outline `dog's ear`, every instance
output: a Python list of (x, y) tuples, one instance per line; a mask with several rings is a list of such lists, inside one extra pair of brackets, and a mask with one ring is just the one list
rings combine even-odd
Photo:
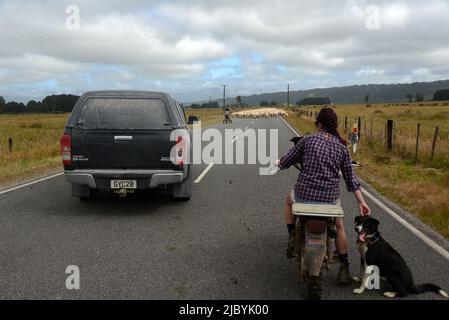
[(374, 218), (371, 217), (367, 219), (366, 218), (365, 223), (369, 225), (369, 226), (372, 231), (377, 231), (378, 229), (379, 223), (380, 225), (380, 221)]
[(354, 223), (357, 224), (363, 224), (363, 222), (367, 220), (370, 217), (366, 216), (357, 215), (354, 219)]

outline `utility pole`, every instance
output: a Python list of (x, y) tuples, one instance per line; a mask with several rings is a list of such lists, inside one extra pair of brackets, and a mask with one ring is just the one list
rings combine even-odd
[(53, 115), (55, 112), (55, 93), (53, 93), (51, 98), (52, 110)]
[(209, 96), (209, 109), (211, 106), (211, 96)]
[(223, 87), (223, 111), (226, 107), (226, 87), (228, 87), (228, 85), (222, 85)]
[(287, 107), (291, 106), (290, 105), (290, 99), (289, 90), (290, 92), (289, 88), (289, 84), (288, 83), (287, 90)]

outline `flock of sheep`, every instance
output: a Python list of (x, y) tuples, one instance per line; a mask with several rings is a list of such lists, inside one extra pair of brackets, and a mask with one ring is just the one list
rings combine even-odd
[(282, 110), (275, 108), (260, 108), (262, 109), (257, 109), (241, 111), (237, 112), (232, 112), (232, 116), (234, 117), (241, 118), (262, 118), (277, 117), (281, 116), (286, 117), (288, 117), (288, 113)]

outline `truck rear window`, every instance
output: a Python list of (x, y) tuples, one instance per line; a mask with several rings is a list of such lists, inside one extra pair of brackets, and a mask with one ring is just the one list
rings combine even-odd
[(125, 129), (136, 130), (159, 129), (167, 129), (166, 123), (170, 123), (170, 121), (164, 100), (158, 99), (143, 99), (99, 98), (91, 98), (85, 102), (81, 116), (78, 123), (80, 129)]

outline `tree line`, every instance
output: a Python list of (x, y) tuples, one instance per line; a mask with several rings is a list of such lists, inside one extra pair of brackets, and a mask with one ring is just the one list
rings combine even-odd
[[(53, 95), (45, 97), (41, 102), (33, 100), (30, 101), (26, 104), (14, 101), (6, 102), (4, 98), (0, 95), (0, 113), (40, 113), (71, 112), (80, 96), (72, 95), (62, 94), (60, 95)], [(327, 105), (331, 103), (330, 97), (309, 97), (296, 102), (296, 105), (300, 106), (305, 105)], [(442, 89), (435, 92), (433, 96), (433, 101), (449, 101), (449, 89)], [(213, 101), (200, 104), (196, 103), (193, 104), (189, 107), (196, 108), (220, 108), (221, 106), (219, 102)], [(424, 95), (418, 92), (414, 95), (410, 93), (404, 97), (410, 102), (414, 101), (419, 102), (424, 101)], [(264, 100), (258, 104), (262, 107), (266, 107), (270, 106), (275, 107), (280, 104), (276, 101), (269, 102)], [(237, 103), (228, 106), (235, 107), (247, 107), (248, 105), (242, 102), (242, 97), (238, 96), (236, 99)], [(369, 103), (371, 95), (367, 94), (364, 99), (366, 103)]]
[(218, 102), (214, 101), (215, 102), (209, 102), (200, 104), (196, 103), (191, 104), (190, 107), (193, 108), (219, 108), (220, 106)]
[(439, 90), (435, 92), (433, 99), (435, 101), (448, 101), (449, 99), (449, 89), (442, 89), (444, 90)]
[[(329, 97), (309, 97), (296, 102), (296, 106), (320, 105), (328, 105), (332, 103)], [(434, 93), (432, 101), (449, 101), (449, 89), (441, 89), (443, 90), (438, 90)], [(424, 102), (424, 95), (418, 92), (414, 95), (410, 93), (404, 97), (410, 102)], [(259, 105), (262, 107), (273, 106), (278, 106), (278, 102), (276, 101), (269, 102), (265, 100), (261, 101)], [(370, 94), (366, 94), (364, 100), (368, 105), (370, 101)]]
[(61, 94), (63, 95), (54, 95), (45, 97), (42, 101), (39, 102), (34, 100), (31, 100), (26, 104), (19, 102), (14, 101), (6, 102), (4, 98), (0, 96), (0, 113), (42, 113), (71, 112), (76, 103), (80, 96)]

